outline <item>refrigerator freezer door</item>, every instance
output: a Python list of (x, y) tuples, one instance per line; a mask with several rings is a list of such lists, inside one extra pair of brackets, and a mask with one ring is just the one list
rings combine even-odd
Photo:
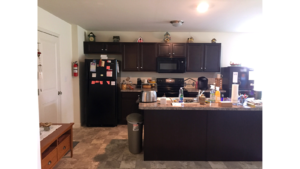
[(112, 86), (110, 82), (110, 80), (99, 80), (99, 83), (97, 83), (93, 84), (92, 80), (89, 81), (87, 112), (87, 125), (90, 126), (115, 126), (117, 125), (116, 96), (116, 86)]
[[(117, 61), (115, 60), (104, 60), (101, 62), (105, 62), (105, 66), (97, 65), (96, 70), (96, 72), (88, 72), (88, 77), (90, 80), (93, 79), (100, 79), (111, 80), (115, 80), (117, 77)], [(100, 62), (98, 61), (100, 60), (96, 60), (96, 63)]]

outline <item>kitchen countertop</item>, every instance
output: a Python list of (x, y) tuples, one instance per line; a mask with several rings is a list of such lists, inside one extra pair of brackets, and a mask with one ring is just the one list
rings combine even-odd
[[(133, 90), (129, 89), (122, 90), (121, 88), (121, 92), (140, 92), (143, 90), (140, 88), (136, 88), (135, 85)], [(189, 88), (184, 88), (189, 92), (197, 92), (198, 94), (199, 89)], [(220, 90), (221, 93), (225, 93), (227, 91), (225, 90)], [(210, 92), (210, 90), (205, 90), (205, 92)]]
[[(198, 103), (185, 103), (180, 105), (182, 106), (172, 106), (171, 102), (169, 98), (167, 98), (167, 104), (163, 105), (160, 104), (160, 98), (157, 98), (158, 101), (153, 103), (139, 103), (139, 109), (144, 110), (214, 110), (233, 111), (262, 111), (262, 106), (257, 106), (254, 108), (252, 108), (248, 106), (237, 106), (233, 105), (232, 107), (221, 107), (216, 103), (206, 103), (205, 105), (201, 105)], [(194, 99), (194, 97), (186, 97), (183, 99)]]
[[(189, 92), (197, 92), (198, 94), (199, 89), (191, 88), (183, 88), (185, 89)], [(218, 90), (222, 93), (225, 93), (227, 91), (225, 90)], [(208, 90), (205, 90), (205, 94), (207, 92), (210, 92), (209, 88)], [(202, 91), (202, 90), (201, 89), (201, 91)]]

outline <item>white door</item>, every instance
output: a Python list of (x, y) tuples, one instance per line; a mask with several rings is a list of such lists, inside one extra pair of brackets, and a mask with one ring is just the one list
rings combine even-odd
[[(41, 53), (38, 59), (38, 81), (39, 112), (40, 122), (49, 122), (56, 123), (61, 122), (61, 111), (60, 104), (61, 102), (60, 95), (57, 94), (60, 90), (60, 82), (59, 59), (59, 39), (57, 36), (53, 35), (40, 31), (38, 31), (38, 48)], [(39, 76), (41, 73), (42, 71), (42, 76)]]

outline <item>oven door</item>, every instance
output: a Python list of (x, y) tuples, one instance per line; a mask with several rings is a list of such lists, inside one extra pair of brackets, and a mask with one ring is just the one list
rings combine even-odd
[(158, 56), (157, 61), (157, 72), (160, 73), (184, 73), (185, 71), (185, 58), (159, 58)]

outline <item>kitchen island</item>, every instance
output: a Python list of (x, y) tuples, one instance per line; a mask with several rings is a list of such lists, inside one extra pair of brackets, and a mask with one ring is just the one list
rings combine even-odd
[(167, 104), (161, 105), (158, 97), (158, 101), (154, 103), (139, 103), (139, 109), (143, 111), (144, 117), (144, 160), (147, 161), (231, 161), (262, 161), (262, 106), (257, 106), (253, 108), (246, 106), (220, 107), (215, 103), (203, 105), (196, 103), (186, 103), (181, 106), (176, 107), (171, 105), (171, 101), (167, 99)]

